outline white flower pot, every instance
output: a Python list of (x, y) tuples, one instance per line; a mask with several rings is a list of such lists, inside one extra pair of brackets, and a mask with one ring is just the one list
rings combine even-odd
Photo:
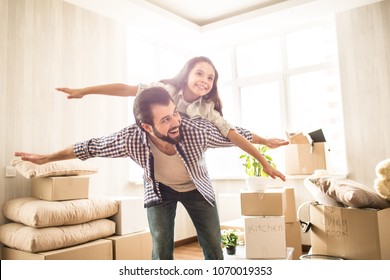
[(252, 176), (254, 177), (248, 177), (246, 178), (246, 182), (248, 189), (248, 190), (255, 191), (263, 191), (269, 187), (270, 187), (272, 183), (275, 180), (270, 177), (258, 177)]

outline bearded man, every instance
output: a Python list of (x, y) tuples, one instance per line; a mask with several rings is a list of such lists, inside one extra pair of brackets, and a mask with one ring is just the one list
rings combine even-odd
[[(94, 157), (103, 157), (110, 158), (129, 157), (144, 169), (144, 205), (147, 209), (147, 216), (153, 244), (152, 259), (173, 260), (174, 242), (174, 221), (178, 202), (182, 203), (189, 215), (196, 229), (199, 243), (202, 248), (205, 259), (210, 260), (218, 260), (223, 259), (221, 244), (220, 223), (213, 189), (206, 166), (205, 153), (208, 148), (229, 147), (233, 145), (228, 139), (221, 135), (220, 131), (207, 120), (181, 118), (174, 103), (166, 90), (160, 87), (154, 87), (145, 90), (135, 98), (133, 109), (136, 124), (127, 127), (118, 132), (105, 137), (95, 138), (74, 144), (63, 150), (48, 154), (34, 154), (16, 151), (15, 156), (20, 156), (22, 160), (30, 161), (37, 164), (42, 164), (54, 161), (78, 158), (84, 160)], [(237, 127), (238, 132), (251, 142), (252, 134), (246, 130)]]

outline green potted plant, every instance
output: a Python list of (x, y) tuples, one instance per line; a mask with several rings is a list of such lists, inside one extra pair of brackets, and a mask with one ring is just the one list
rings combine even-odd
[[(263, 167), (258, 160), (249, 154), (245, 153), (240, 156), (240, 159), (243, 159), (244, 163), (243, 164), (247, 176), (246, 181), (249, 190), (263, 191), (271, 184), (273, 179), (266, 173), (263, 171)], [(270, 150), (270, 148), (264, 145), (255, 145), (258, 150), (273, 168), (276, 168), (276, 165), (272, 157), (268, 154), (268, 150)]]
[(227, 249), (226, 250), (227, 254), (232, 255), (234, 255), (236, 252), (236, 246), (239, 245), (239, 238), (240, 230), (234, 229), (225, 229), (221, 231), (221, 237), (223, 246)]

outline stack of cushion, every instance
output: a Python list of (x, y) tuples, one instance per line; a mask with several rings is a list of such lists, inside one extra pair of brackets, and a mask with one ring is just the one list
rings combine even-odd
[[(107, 218), (116, 214), (120, 208), (116, 201), (101, 197), (93, 197), (78, 199), (59, 201), (47, 201), (32, 197), (23, 197), (7, 201), (2, 208), (3, 214), (10, 222), (0, 226), (0, 242), (6, 246), (11, 248), (33, 253), (53, 250), (76, 245), (113, 235), (115, 232), (115, 222)], [(18, 160), (13, 163), (19, 173), (29, 179), (41, 177), (72, 175), (82, 175), (96, 173), (96, 171), (87, 166), (83, 162), (67, 161), (44, 165), (35, 165), (31, 163)]]
[(118, 210), (118, 206), (115, 201), (99, 198), (95, 198), (55, 202), (41, 200), (29, 197), (8, 200), (3, 207), (3, 215), (12, 222), (0, 226), (0, 242), (11, 248), (29, 252), (36, 252), (47, 251), (72, 246), (113, 235), (115, 232), (115, 223), (107, 218), (116, 214)]

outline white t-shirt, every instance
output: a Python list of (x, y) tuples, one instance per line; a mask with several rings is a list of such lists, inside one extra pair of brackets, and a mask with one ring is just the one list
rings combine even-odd
[(153, 154), (154, 160), (154, 176), (156, 180), (173, 189), (178, 192), (185, 192), (190, 191), (196, 189), (196, 188), (182, 160), (177, 152), (173, 155), (167, 155), (159, 150), (151, 141), (149, 141), (151, 149)]

